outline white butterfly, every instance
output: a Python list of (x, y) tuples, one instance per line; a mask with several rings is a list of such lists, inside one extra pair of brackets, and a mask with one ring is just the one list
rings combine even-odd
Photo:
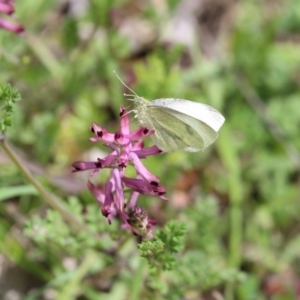
[[(163, 98), (150, 101), (138, 96), (135, 92), (130, 89), (134, 94), (132, 99), (135, 103), (136, 108), (134, 111), (140, 124), (151, 130), (152, 129), (156, 132), (151, 137), (156, 145), (162, 150), (166, 152), (186, 151), (193, 152), (202, 150), (214, 142), (218, 135), (217, 133), (225, 120), (222, 114), (215, 109), (208, 105), (187, 100), (172, 98)], [(126, 86), (119, 77), (118, 77), (122, 83)]]

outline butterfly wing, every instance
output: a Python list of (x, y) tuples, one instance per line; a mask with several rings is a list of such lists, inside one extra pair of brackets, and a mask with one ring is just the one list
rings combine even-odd
[(210, 145), (216, 140), (218, 135), (217, 132), (205, 123), (188, 115), (175, 111), (170, 109), (164, 108), (164, 111), (175, 117), (179, 120), (183, 122), (185, 124), (186, 128), (189, 128), (189, 132), (186, 134), (190, 134), (192, 128), (196, 134), (192, 135), (189, 139), (190, 144), (193, 145), (198, 137), (199, 136), (201, 137), (203, 144), (202, 148), (199, 150), (202, 150)]
[(151, 106), (147, 108), (148, 124), (144, 124), (148, 127), (155, 130), (155, 133), (152, 138), (155, 144), (162, 150), (166, 152), (185, 151), (194, 152), (202, 150), (213, 142), (217, 137), (217, 133), (204, 123), (196, 119), (164, 107), (153, 107)]
[(216, 132), (217, 132), (223, 124), (225, 120), (221, 113), (212, 107), (208, 105), (187, 100), (183, 99), (164, 98), (160, 99), (157, 99), (150, 102), (149, 108), (151, 107), (163, 108), (177, 112), (195, 119), (200, 121), (204, 123), (211, 128)]

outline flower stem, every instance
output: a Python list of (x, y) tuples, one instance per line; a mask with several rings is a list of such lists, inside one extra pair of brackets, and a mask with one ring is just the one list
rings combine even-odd
[(61, 213), (64, 219), (68, 221), (76, 227), (77, 229), (87, 231), (91, 233), (90, 229), (84, 224), (75, 216), (69, 212), (67, 208), (63, 205), (59, 199), (44, 188), (34, 177), (26, 167), (24, 163), (22, 163), (20, 159), (5, 140), (5, 136), (4, 134), (0, 136), (0, 140), (2, 148), (11, 160), (17, 167), (25, 179), (27, 181), (34, 186), (37, 191), (49, 206)]

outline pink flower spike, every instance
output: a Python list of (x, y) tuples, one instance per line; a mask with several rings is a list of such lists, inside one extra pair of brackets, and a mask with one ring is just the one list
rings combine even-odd
[[(129, 120), (129, 115), (122, 106), (120, 109), (120, 129), (114, 133), (110, 133), (103, 127), (94, 122), (91, 124), (91, 131), (96, 135), (89, 140), (95, 142), (99, 141), (112, 150), (110, 154), (103, 158), (98, 158), (97, 161), (78, 161), (73, 164), (73, 172), (77, 172), (87, 170), (92, 170), (92, 175), (106, 168), (110, 168), (110, 176), (108, 181), (104, 184), (95, 185), (89, 181), (87, 186), (96, 199), (101, 208), (102, 215), (108, 220), (109, 224), (116, 218), (120, 221), (122, 229), (126, 229), (143, 239), (152, 237), (153, 226), (157, 223), (155, 220), (148, 219), (148, 212), (136, 205), (140, 194), (144, 194), (154, 196), (164, 200), (169, 200), (164, 196), (167, 190), (159, 184), (159, 178), (149, 172), (146, 167), (142, 164), (141, 159), (151, 155), (161, 154), (163, 152), (156, 146), (144, 148), (143, 138), (155, 132), (141, 126), (137, 131), (130, 132)], [(135, 178), (131, 178), (125, 177), (125, 172), (128, 166), (133, 166), (137, 174)], [(125, 187), (130, 189), (131, 194), (125, 200)]]

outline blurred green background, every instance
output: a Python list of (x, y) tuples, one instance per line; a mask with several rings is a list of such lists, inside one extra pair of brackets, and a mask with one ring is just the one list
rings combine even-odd
[[(150, 1), (128, 0), (76, 0), (62, 1), (28, 0), (16, 2), (16, 18), (25, 28), (25, 33), (20, 36), (0, 29), (0, 83), (7, 82), (18, 89), (22, 98), (14, 112), (14, 126), (7, 134), (8, 141), (37, 179), (66, 205), (70, 211), (101, 236), (99, 240), (91, 238), (85, 231), (74, 231), (58, 212), (49, 208), (44, 201), (24, 179), (17, 168), (2, 151), (0, 155), (0, 295), (3, 299), (130, 299), (228, 299), (279, 300), (300, 299), (300, 18), (299, 0), (258, 1), (246, 0), (154, 0)], [(152, 157), (144, 161), (150, 172), (156, 175), (167, 188), (168, 204), (157, 198), (139, 197), (139, 204), (148, 210), (150, 216), (158, 220), (157, 228), (162, 228), (170, 220), (183, 221), (187, 227), (183, 249), (176, 256), (177, 263), (174, 269), (154, 276), (137, 249), (136, 241), (130, 233), (120, 230), (116, 219), (110, 227), (85, 185), (90, 173), (71, 173), (71, 164), (77, 160), (93, 160), (106, 154), (107, 148), (89, 142), (91, 122), (97, 122), (111, 132), (119, 128), (119, 105), (130, 106), (122, 94), (127, 91), (114, 75), (113, 70), (139, 95), (151, 100), (159, 98), (182, 98), (209, 104), (222, 112), (226, 120), (214, 145), (200, 153), (175, 153)], [(104, 182), (107, 175), (104, 171), (93, 178), (93, 182)]]

